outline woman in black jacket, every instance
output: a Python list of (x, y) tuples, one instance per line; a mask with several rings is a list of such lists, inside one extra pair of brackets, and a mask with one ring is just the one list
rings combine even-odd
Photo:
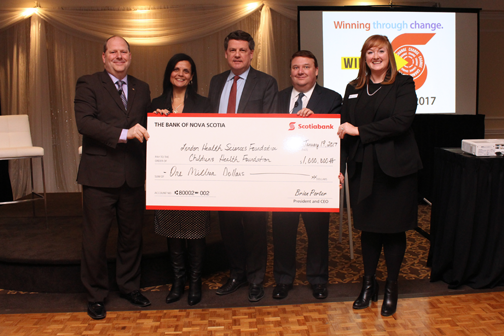
[(381, 251), (383, 247), (387, 269), (387, 278), (384, 299), (381, 311), (382, 316), (392, 315), (396, 310), (398, 295), (397, 281), (406, 247), (406, 231), (417, 227), (417, 173), (422, 165), (414, 135), (411, 127), (417, 107), (415, 85), (412, 77), (398, 73), (391, 44), (385, 36), (373, 35), (366, 40), (362, 48), (358, 77), (347, 85), (342, 112), (342, 124), (337, 132), (342, 140), (342, 172), (347, 164), (351, 200), (353, 209), (355, 227), (362, 231), (361, 237), (364, 268), (364, 275), (362, 291), (352, 306), (355, 310), (369, 307), (371, 300), (377, 301), (378, 287), (375, 274)]
[[(206, 243), (205, 238), (210, 231), (210, 220), (208, 211), (170, 210), (157, 210), (155, 216), (155, 233), (167, 237), (171, 264), (173, 271), (174, 277), (171, 289), (166, 299), (167, 303), (177, 302), (183, 294), (187, 275), (189, 275), (189, 282), (188, 305), (194, 305), (201, 301), (201, 273)], [(174, 113), (211, 113), (211, 106), (209, 100), (197, 93), (198, 84), (196, 66), (191, 57), (185, 54), (176, 54), (169, 60), (165, 72), (163, 84), (163, 94), (152, 101), (149, 111), (165, 114)], [(186, 264), (187, 258), (189, 262), (188, 268)]]

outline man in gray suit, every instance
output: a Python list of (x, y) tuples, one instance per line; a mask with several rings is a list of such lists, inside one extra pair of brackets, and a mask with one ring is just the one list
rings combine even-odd
[[(274, 243), (274, 275), (276, 283), (273, 293), (273, 298), (280, 299), (287, 297), (289, 291), (292, 287), (296, 273), (296, 240), (299, 221), (302, 216), (308, 239), (308, 246), (306, 266), (306, 277), (312, 288), (313, 296), (318, 299), (325, 299), (328, 294), (327, 290), (328, 274), (328, 257), (329, 213), (311, 212), (272, 212), (273, 223), (272, 227)], [(321, 114), (336, 114), (341, 112), (342, 98), (340, 94), (317, 84), (318, 64), (316, 57), (310, 51), (302, 50), (293, 54), (291, 58), (291, 78), (293, 86), (289, 87), (278, 94), (278, 104), (277, 113), (287, 113), (296, 114), (303, 117), (307, 117), (314, 113)]]
[(77, 178), (79, 184), (83, 184), (83, 221), (81, 279), (87, 292), (88, 306), (88, 315), (94, 319), (102, 319), (106, 317), (104, 302), (108, 294), (109, 286), (106, 247), (108, 236), (113, 220), (117, 219), (119, 230), (116, 264), (116, 279), (121, 296), (137, 306), (144, 307), (150, 305), (150, 301), (139, 292), (143, 213), (145, 208), (145, 139), (149, 138), (146, 128), (147, 108), (150, 103), (150, 92), (148, 84), (127, 74), (131, 61), (129, 45), (126, 40), (118, 36), (113, 36), (105, 42), (102, 56), (104, 71), (80, 77), (77, 82), (74, 105), (76, 121), (79, 132), (83, 135), (82, 155)]
[[(213, 77), (210, 84), (209, 98), (216, 113), (272, 113), (276, 106), (277, 82), (273, 77), (254, 69), (250, 65), (253, 57), (255, 44), (253, 39), (248, 33), (239, 30), (231, 33), (225, 38), (224, 45), (225, 54), (230, 70), (224, 72)], [(267, 250), (266, 234), (267, 236), (267, 212), (258, 212), (220, 211), (219, 214), (221, 233), (230, 263), (230, 276), (227, 282), (216, 291), (216, 295), (226, 295), (249, 283), (249, 301), (256, 302), (262, 299), (264, 295), (263, 282), (266, 268)]]

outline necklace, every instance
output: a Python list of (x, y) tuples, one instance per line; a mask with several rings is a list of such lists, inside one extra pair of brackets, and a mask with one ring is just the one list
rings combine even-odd
[(182, 103), (179, 105), (175, 108), (174, 107), (173, 113), (178, 113), (178, 108), (185, 103)]
[(368, 96), (372, 96), (378, 92), (382, 87), (381, 85), (377, 90), (370, 94), (369, 91), (369, 84), (367, 84), (367, 92)]
[[(179, 113), (178, 110), (178, 108), (184, 104), (184, 101), (182, 101), (182, 103), (178, 105), (178, 106), (173, 109), (173, 113)], [(172, 105), (174, 101), (174, 100), (173, 98), (172, 101)]]

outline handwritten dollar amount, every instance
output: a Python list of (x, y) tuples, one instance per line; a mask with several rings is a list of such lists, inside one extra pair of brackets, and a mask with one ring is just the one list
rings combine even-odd
[(304, 156), (304, 158), (300, 160), (300, 164), (332, 164), (336, 162), (336, 159), (334, 158), (326, 158), (328, 157), (320, 158), (310, 157)]
[(210, 192), (211, 191), (203, 191), (185, 190), (175, 190), (174, 193), (175, 195), (182, 196), (195, 196), (199, 195), (204, 196), (209, 196)]

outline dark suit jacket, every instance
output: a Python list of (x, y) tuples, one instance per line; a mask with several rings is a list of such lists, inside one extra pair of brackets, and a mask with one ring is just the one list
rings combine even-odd
[[(296, 267), (295, 263), (296, 255), (296, 238), (299, 221), (299, 212), (274, 212), (273, 216), (274, 260), (274, 276), (277, 283), (293, 284), (296, 273)], [(329, 213), (319, 213), (301, 212), (308, 237), (309, 246), (306, 265), (307, 280), (312, 284), (326, 284), (328, 280), (328, 243)], [(340, 94), (316, 84), (309, 101), (307, 107), (317, 114), (327, 114), (340, 113), (342, 98)], [(277, 108), (272, 112), (286, 114), (290, 113), (290, 103), (293, 86), (292, 86), (278, 93)]]
[[(307, 107), (317, 114), (336, 114), (341, 113), (342, 96), (339, 93), (316, 84), (309, 101)], [(289, 113), (291, 95), (293, 87), (292, 86), (279, 92), (277, 102), (277, 107), (275, 113)]]
[[(185, 99), (183, 113), (212, 113), (212, 107), (209, 99), (198, 94), (196, 94), (195, 99)], [(153, 112), (157, 109), (167, 109), (172, 112), (171, 100), (165, 96), (161, 95), (153, 100), (151, 104), (148, 109), (149, 112)]]
[(138, 123), (146, 127), (147, 108), (150, 103), (150, 92), (148, 84), (128, 75), (128, 108), (126, 112), (115, 85), (106, 71), (91, 74), (78, 78), (74, 103), (76, 121), (79, 132), (83, 135), (82, 154), (77, 180), (80, 184), (93, 187), (116, 188), (122, 186), (125, 182), (131, 187), (139, 187), (144, 185), (145, 179), (145, 143), (140, 143), (137, 139), (129, 140), (124, 144), (118, 142), (122, 129), (128, 129)]
[[(342, 142), (342, 172), (344, 163), (348, 160), (349, 177), (353, 174), (355, 168), (353, 164), (359, 146), (366, 146), (373, 143), (377, 160), (383, 172), (392, 177), (402, 177), (416, 172), (422, 168), (422, 164), (413, 132), (411, 126), (413, 122), (417, 106), (415, 85), (412, 77), (398, 74), (394, 83), (390, 85), (383, 85), (375, 107), (374, 114), (366, 117), (369, 121), (360, 125), (356, 124), (355, 115), (360, 112), (355, 109), (360, 96), (367, 94), (365, 86), (358, 91), (353, 85), (349, 84), (346, 89), (342, 112), (342, 123), (348, 122), (359, 128), (360, 136), (350, 136), (346, 135)], [(357, 98), (349, 98), (350, 95), (358, 94)], [(364, 160), (373, 158), (364, 154)]]
[[(238, 107), (238, 113), (272, 113), (276, 106), (276, 97), (278, 90), (277, 82), (273, 77), (264, 73), (254, 69), (251, 67), (242, 93)], [(218, 113), (221, 95), (227, 78), (229, 77), (230, 69), (220, 74), (216, 75), (211, 79), (208, 97), (213, 105), (213, 112)]]

